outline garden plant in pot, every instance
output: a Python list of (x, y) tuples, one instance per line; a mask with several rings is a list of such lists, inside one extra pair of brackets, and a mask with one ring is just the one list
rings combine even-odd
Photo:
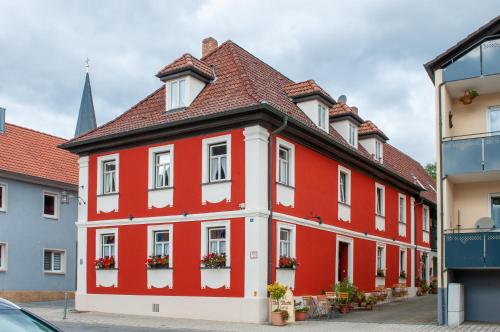
[(373, 306), (377, 303), (377, 298), (373, 296), (369, 296), (366, 300), (366, 309), (369, 310), (373, 310)]
[(300, 303), (299, 304), (295, 303), (294, 309), (295, 313), (295, 320), (298, 321), (302, 321), (306, 320), (307, 316), (307, 312), (309, 312), (310, 308)]
[(338, 307), (339, 312), (344, 314), (349, 312), (354, 295), (357, 293), (357, 289), (348, 279), (344, 279), (344, 280), (340, 282), (335, 285), (334, 290), (337, 294), (337, 298), (336, 302)]
[(287, 291), (288, 287), (277, 282), (267, 286), (268, 293), (271, 299), (277, 301), (277, 307), (271, 314), (271, 324), (274, 326), (283, 326), (289, 317), (288, 312), (280, 309), (280, 301), (285, 295)]
[(460, 100), (464, 105), (468, 105), (472, 103), (473, 99), (479, 96), (479, 93), (475, 90), (467, 90), (464, 92), (464, 96), (461, 97)]

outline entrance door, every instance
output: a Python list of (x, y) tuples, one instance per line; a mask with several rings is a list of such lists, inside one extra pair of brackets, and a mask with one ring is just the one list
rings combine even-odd
[(349, 275), (349, 270), (348, 272), (349, 264), (349, 243), (343, 242), (339, 242), (338, 263), (338, 278), (337, 282), (339, 282), (345, 280)]

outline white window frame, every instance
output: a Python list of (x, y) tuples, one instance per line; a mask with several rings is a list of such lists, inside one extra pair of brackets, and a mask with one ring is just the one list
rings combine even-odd
[[(188, 83), (185, 77), (180, 79), (174, 80), (168, 82), (168, 100), (169, 110), (181, 108), (185, 107), (187, 103), (187, 87)], [(173, 85), (176, 84), (177, 86), (177, 99), (178, 103), (174, 106), (173, 99)], [(184, 85), (184, 94), (181, 94), (181, 92), (180, 87), (182, 81)]]
[(375, 253), (376, 257), (375, 262), (375, 275), (377, 275), (377, 272), (379, 268), (378, 260), (378, 256), (379, 248), (382, 248), (381, 267), (381, 268), (384, 272), (384, 277), (386, 277), (386, 255), (387, 257), (386, 249), (386, 245), (383, 243), (377, 243), (376, 245), (376, 249)]
[[(66, 256), (67, 252), (65, 249), (47, 248), (43, 248), (42, 253), (43, 253), (42, 258), (42, 269), (45, 274), (66, 274), (66, 265), (67, 261)], [(61, 270), (54, 270), (54, 253), (56, 252), (61, 254)], [(51, 270), (45, 270), (45, 254), (48, 250), (51, 254)]]
[[(407, 279), (408, 277), (407, 264), (407, 248), (401, 247), (400, 246), (398, 261), (399, 259), (399, 276), (403, 270), (407, 275)], [(401, 255), (403, 252), (404, 258), (403, 256), (403, 261), (401, 261)]]
[[(348, 144), (354, 147), (357, 147), (357, 126), (350, 122), (348, 124)], [(351, 137), (353, 141), (351, 143)]]
[(318, 105), (318, 126), (322, 129), (326, 131), (327, 131), (327, 122), (328, 124), (327, 115), (327, 107), (324, 105), (320, 103)]
[(7, 271), (8, 259), (8, 243), (6, 242), (0, 242), (0, 272), (4, 272)]
[[(148, 168), (149, 172), (148, 181), (148, 189), (152, 190), (159, 189), (159, 190), (168, 188), (172, 188), (174, 185), (174, 147), (173, 143), (168, 145), (163, 145), (149, 148), (148, 153), (149, 157), (148, 158)], [(168, 185), (159, 187), (156, 186), (156, 155), (160, 154), (163, 153), (170, 153), (170, 176)]]
[(491, 105), (493, 106), (489, 106), (487, 111), (486, 114), (486, 124), (487, 132), (490, 136), (495, 134), (492, 134), (491, 131), (491, 115), (492, 111), (496, 111), (500, 112), (500, 105)]
[[(295, 145), (281, 138), (277, 137), (276, 140), (276, 182), (279, 184), (291, 187), (295, 187)], [(280, 162), (279, 154), (280, 148), (288, 149), (288, 183), (284, 183), (280, 181), (280, 174), (279, 170)]]
[(96, 260), (103, 258), (102, 255), (102, 235), (113, 234), (115, 237), (114, 251), (115, 269), (118, 268), (119, 247), (118, 228), (108, 228), (104, 229), (97, 229), (95, 233), (96, 238), (95, 259)]
[(0, 190), (2, 190), (2, 198), (0, 202), (0, 212), (7, 212), (7, 197), (8, 187), (7, 183), (0, 183)]
[(375, 141), (375, 159), (380, 162), (382, 161), (382, 143), (380, 141), (376, 140)]
[[(500, 192), (496, 192), (498, 193), (489, 193), (488, 196), (488, 207), (487, 205), (488, 213), (488, 217), (492, 219), (493, 219), (492, 210), (492, 198), (496, 198), (500, 197)], [(494, 220), (493, 221), (494, 223)]]
[[(386, 202), (385, 195), (385, 186), (381, 184), (377, 183), (375, 183), (375, 213), (376, 215), (384, 217), (385, 215), (385, 200)], [(382, 194), (382, 198), (381, 196), (382, 201), (380, 205), (381, 206), (381, 210), (379, 214), (378, 207), (378, 198), (377, 191), (380, 190), (381, 190)]]
[(285, 230), (289, 232), (290, 237), (289, 241), (290, 245), (290, 256), (288, 257), (296, 258), (296, 225), (281, 222), (277, 222), (277, 234), (276, 238), (277, 242), (276, 251), (276, 267), (279, 267), (280, 253), (280, 234), (281, 230)]
[[(98, 157), (97, 160), (97, 189), (98, 195), (115, 195), (119, 193), (119, 185), (120, 181), (119, 170), (119, 155), (118, 153), (112, 154)], [(115, 177), (116, 185), (115, 192), (108, 193), (104, 194), (103, 177), (103, 163), (113, 160), (115, 161)]]
[[(406, 195), (399, 193), (398, 196), (398, 223), (406, 224), (407, 219), (406, 212)], [(403, 199), (403, 211), (401, 211), (401, 199)], [(401, 221), (401, 217), (402, 215), (403, 219)]]
[[(207, 138), (202, 140), (202, 184), (210, 184), (215, 183), (226, 182), (231, 181), (231, 159), (231, 134), (225, 135)], [(226, 173), (226, 178), (222, 180), (210, 181), (210, 155), (209, 150), (211, 145), (225, 143), (227, 151), (227, 161), (226, 159), (227, 166)]]
[(148, 226), (147, 231), (148, 236), (148, 240), (147, 255), (150, 256), (154, 255), (155, 251), (154, 244), (155, 246), (155, 239), (154, 234), (157, 232), (169, 232), (169, 267), (173, 269), (174, 259), (173, 261), (174, 255), (174, 228), (172, 224), (165, 224), (163, 225), (156, 225)]
[(430, 211), (428, 206), (424, 205), (423, 204), (422, 211), (422, 228), (423, 232), (429, 232), (429, 230), (430, 224), (429, 226), (430, 220)]
[[(342, 204), (349, 205), (350, 207), (351, 203), (351, 171), (348, 169), (344, 167), (339, 165), (338, 168), (338, 202)], [(345, 195), (345, 202), (342, 202), (340, 198), (341, 198), (341, 188), (340, 183), (341, 173), (347, 174), (346, 175), (346, 182), (345, 186), (346, 190)]]
[[(223, 221), (208, 221), (200, 223), (201, 227), (201, 251), (200, 260), (208, 254), (208, 230), (212, 228), (220, 228), (224, 227), (226, 232), (226, 267), (230, 267), (231, 253), (231, 239), (230, 220), (225, 220)], [(200, 262), (200, 266), (203, 267), (203, 266)]]
[[(42, 192), (42, 214), (44, 218), (52, 219), (56, 219), (55, 220), (59, 219), (60, 207), (60, 194), (52, 191), (44, 190)], [(50, 196), (54, 197), (54, 215), (47, 214), (46, 215), (44, 210), (45, 200), (45, 196)]]

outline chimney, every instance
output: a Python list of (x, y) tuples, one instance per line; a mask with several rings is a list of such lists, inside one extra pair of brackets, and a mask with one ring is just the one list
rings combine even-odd
[(212, 37), (208, 37), (208, 38), (203, 39), (202, 44), (202, 57), (204, 57), (212, 52), (218, 47), (218, 43), (217, 40)]
[(0, 134), (5, 132), (5, 108), (0, 107)]

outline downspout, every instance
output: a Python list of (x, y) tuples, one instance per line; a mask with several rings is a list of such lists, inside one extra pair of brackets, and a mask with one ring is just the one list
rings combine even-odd
[(439, 171), (440, 191), (439, 189), (440, 209), (440, 221), (441, 219), (440, 228), (440, 268), (441, 286), (442, 288), (440, 293), (441, 301), (441, 308), (442, 320), (443, 326), (447, 320), (446, 315), (448, 303), (445, 303), (444, 292), (445, 287), (444, 280), (444, 263), (443, 265), (444, 257), (444, 227), (443, 186), (443, 174), (442, 159), (443, 161), (442, 140), (443, 137), (442, 132), (442, 97), (441, 88), (447, 82), (441, 82), (438, 87), (438, 99), (439, 121), (439, 158), (440, 164)]
[(288, 121), (288, 116), (285, 116), (283, 120), (283, 124), (275, 130), (270, 133), (268, 145), (269, 146), (268, 153), (268, 208), (269, 212), (268, 221), (268, 284), (272, 284), (273, 258), (273, 227), (272, 223), (273, 215), (273, 174), (274, 166), (273, 159), (274, 161), (273, 154), (274, 146), (273, 141), (274, 137), (283, 130), (284, 130), (287, 125)]

